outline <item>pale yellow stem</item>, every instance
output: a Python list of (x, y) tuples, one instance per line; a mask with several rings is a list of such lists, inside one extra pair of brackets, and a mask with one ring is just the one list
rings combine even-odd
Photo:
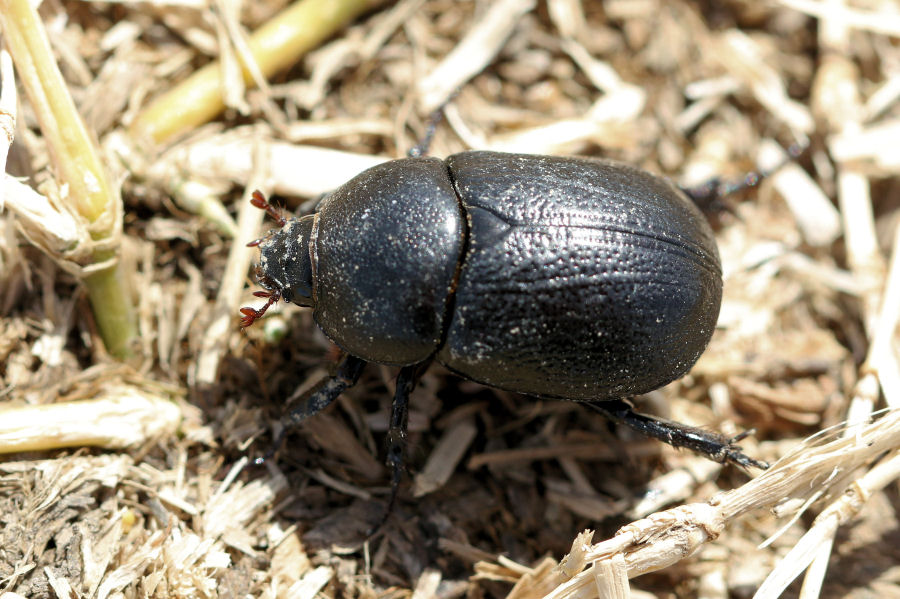
[[(304, 53), (315, 47), (348, 22), (385, 0), (299, 0), (288, 7), (256, 31), (249, 39), (250, 51), (262, 75), (268, 77), (296, 63)], [(216, 117), (225, 108), (222, 73), (219, 62), (213, 62), (198, 71), (146, 107), (135, 120), (130, 129), (135, 139), (161, 143), (187, 132)], [(243, 73), (246, 84), (254, 84), (249, 70), (244, 68)]]

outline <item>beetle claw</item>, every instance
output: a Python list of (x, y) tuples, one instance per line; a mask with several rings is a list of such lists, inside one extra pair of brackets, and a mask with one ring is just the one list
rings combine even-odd
[(756, 468), (762, 470), (766, 470), (770, 467), (769, 463), (752, 458), (743, 453), (739, 447), (734, 446), (730, 446), (724, 453), (721, 463), (733, 463), (748, 469), (751, 468)]
[(263, 311), (259, 309), (259, 311), (249, 307), (244, 307), (239, 310), (244, 316), (240, 322), (241, 327), (244, 328), (248, 327), (253, 324), (253, 322), (262, 316)]
[(257, 320), (261, 318), (269, 308), (280, 299), (280, 292), (276, 291), (257, 291), (252, 294), (257, 297), (264, 297), (268, 298), (266, 303), (261, 308), (257, 309), (250, 307), (242, 307), (239, 311), (244, 315), (240, 322), (241, 328), (246, 328), (250, 326)]

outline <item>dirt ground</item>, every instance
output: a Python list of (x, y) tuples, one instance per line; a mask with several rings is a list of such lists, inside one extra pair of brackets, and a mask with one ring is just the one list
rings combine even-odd
[[(412, 597), (419, 598), (758, 597), (900, 598), (900, 331), (900, 236), (900, 5), (890, 1), (439, 0), (300, 3), (329, 8), (319, 18), (283, 1), (43, 2), (39, 11), (53, 56), (95, 149), (67, 149), (75, 131), (36, 90), (52, 76), (29, 65), (31, 35), (18, 20), (19, 0), (0, 0), (2, 39), (12, 54), (15, 76), (1, 59), (2, 93), (0, 124), (16, 138), (9, 148), (0, 215), (0, 597)], [(258, 188), (290, 213), (311, 212), (321, 196), (379, 160), (402, 157), (426, 135), (433, 111), (447, 101), (428, 153), (440, 157), (468, 149), (605, 157), (638, 166), (691, 188), (705, 185), (728, 193), (703, 204), (719, 244), (726, 284), (713, 342), (687, 377), (633, 401), (644, 411), (733, 435), (754, 429), (740, 444), (748, 455), (776, 464), (765, 473), (719, 464), (641, 437), (572, 402), (540, 400), (481, 386), (432, 365), (411, 396), (407, 476), (386, 526), (366, 539), (384, 511), (391, 483), (384, 450), (397, 369), (370, 363), (358, 384), (294, 433), (273, 460), (253, 465), (271, 445), (286, 409), (333, 368), (340, 353), (316, 327), (308, 310), (279, 302), (254, 326), (241, 330), (239, 307), (263, 305), (253, 270), (259, 252), (244, 245), (275, 225), (247, 201)], [(104, 212), (85, 211), (77, 199), (86, 172), (104, 172), (108, 194)], [(120, 286), (92, 288), (109, 267)], [(758, 185), (741, 186), (753, 171), (766, 175)], [(121, 313), (132, 328), (109, 325)], [(215, 83), (187, 88), (203, 76)]]

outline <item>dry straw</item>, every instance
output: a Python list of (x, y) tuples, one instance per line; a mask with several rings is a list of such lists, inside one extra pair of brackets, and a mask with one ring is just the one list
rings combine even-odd
[[(48, 588), (60, 596), (463, 597), (542, 597), (755, 596), (769, 599), (803, 576), (802, 597), (896, 592), (896, 565), (878, 527), (890, 525), (898, 475), (900, 248), (893, 179), (900, 168), (900, 78), (894, 72), (900, 28), (893, 3), (820, 2), (718, 3), (654, 2), (403, 0), (380, 9), (376, 1), (272, 3), (198, 2), (44, 3), (41, 10), (75, 97), (108, 153), (99, 158), (62, 85), (39, 21), (16, 0), (1, 0), (3, 34), (25, 91), (17, 111), (11, 61), (0, 53), (0, 129), (25, 147), (34, 180), (5, 179), (0, 226), (0, 451), (44, 451), (0, 463), (0, 590), (15, 598)], [(610, 155), (693, 184), (783, 162), (783, 145), (810, 138), (808, 153), (716, 217), (726, 282), (719, 332), (690, 377), (645, 399), (673, 418), (733, 432), (755, 425), (764, 441), (744, 440), (747, 453), (776, 463), (751, 481), (720, 465), (630, 438), (611, 443), (607, 427), (569, 402), (522, 401), (433, 371), (420, 382), (410, 413), (416, 475), (385, 535), (358, 546), (385, 490), (379, 441), (387, 416), (371, 407), (394, 385), (394, 370), (370, 368), (356, 389), (292, 438), (281, 462), (247, 470), (245, 456), (263, 452), (273, 417), (294, 388), (299, 395), (323, 374), (327, 344), (306, 315), (278, 306), (260, 328), (239, 334), (236, 309), (247, 302), (253, 252), (242, 245), (260, 235), (262, 217), (234, 187), (313, 199), (373, 164), (400, 156), (421, 136), (428, 109), (451, 99), (432, 148), (438, 157), (467, 148)], [(104, 359), (88, 350), (93, 329), (84, 326), (68, 272), (90, 280), (125, 261), (134, 261), (141, 372), (84, 366)], [(575, 531), (623, 516), (636, 520), (602, 543), (583, 532), (558, 564)], [(114, 174), (99, 168), (121, 163), (127, 171), (128, 237), (124, 236)], [(854, 580), (846, 562), (856, 551), (875, 565), (875, 581)], [(875, 555), (863, 552), (852, 537), (867, 533)], [(22, 235), (54, 258), (54, 263), (29, 250)], [(50, 447), (106, 447), (47, 454)], [(90, 292), (90, 297), (117, 301), (115, 292)], [(830, 430), (806, 442), (799, 438), (824, 426)]]

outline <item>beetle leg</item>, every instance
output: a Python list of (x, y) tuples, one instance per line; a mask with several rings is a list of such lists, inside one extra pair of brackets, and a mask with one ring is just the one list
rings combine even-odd
[(407, 156), (413, 158), (427, 155), (437, 128), (444, 116), (444, 109), (460, 94), (462, 87), (457, 87), (428, 117), (424, 136), (420, 141), (407, 152)]
[(637, 412), (626, 401), (614, 400), (613, 401), (585, 402), (588, 406), (612, 420), (624, 424), (645, 435), (659, 440), (675, 447), (686, 448), (720, 463), (734, 463), (746, 468), (753, 467), (767, 470), (768, 464), (745, 455), (735, 443), (747, 436), (748, 432), (730, 438), (714, 432)]
[(391, 469), (391, 490), (389, 500), (381, 520), (367, 535), (372, 536), (383, 526), (393, 509), (399, 492), (399, 487), (403, 474), (408, 432), (408, 410), (409, 396), (415, 387), (421, 375), (427, 368), (430, 361), (420, 363), (402, 367), (397, 377), (395, 394), (392, 403), (392, 407), (388, 433), (387, 464)]
[(734, 207), (725, 201), (727, 197), (737, 192), (757, 186), (764, 179), (772, 175), (786, 165), (796, 160), (809, 146), (809, 139), (799, 142), (795, 142), (788, 147), (785, 154), (777, 163), (759, 171), (749, 171), (741, 179), (725, 180), (717, 177), (701, 184), (689, 187), (678, 186), (691, 200), (705, 211), (710, 209), (717, 210), (723, 209), (732, 213), (736, 213)]
[(324, 378), (305, 394), (299, 405), (290, 412), (282, 421), (282, 429), (264, 456), (256, 459), (254, 463), (260, 465), (273, 456), (283, 443), (288, 433), (310, 417), (321, 411), (336, 399), (342, 392), (356, 384), (366, 363), (363, 359), (348, 354), (339, 365), (335, 375)]

